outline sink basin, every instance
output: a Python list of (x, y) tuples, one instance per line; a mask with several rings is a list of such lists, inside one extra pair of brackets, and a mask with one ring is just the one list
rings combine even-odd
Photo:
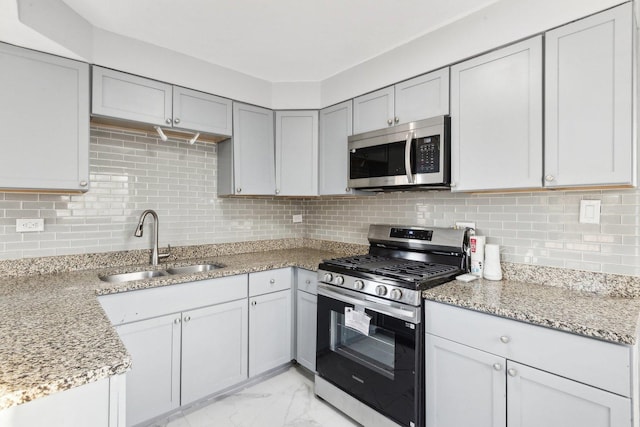
[(101, 280), (106, 282), (115, 283), (125, 282), (139, 280), (148, 279), (162, 276), (166, 276), (169, 274), (165, 271), (159, 270), (155, 270), (153, 271), (143, 271), (128, 273), (117, 274), (101, 276), (100, 277)]
[(169, 274), (175, 275), (182, 274), (188, 274), (206, 272), (224, 267), (224, 265), (218, 264), (195, 264), (197, 265), (192, 265), (177, 267), (170, 268), (166, 270)]

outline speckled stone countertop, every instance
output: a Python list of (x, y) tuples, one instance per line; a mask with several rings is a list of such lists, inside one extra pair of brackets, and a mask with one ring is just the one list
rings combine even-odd
[(582, 335), (593, 338), (624, 344), (636, 344), (638, 336), (638, 322), (640, 318), (640, 298), (633, 298), (573, 289), (569, 286), (565, 287), (519, 281), (508, 278), (501, 281), (492, 281), (481, 279), (467, 283), (455, 280), (422, 292), (425, 299), (444, 303), (529, 323)]
[(0, 324), (0, 334), (4, 344), (0, 350), (0, 410), (60, 391), (126, 372), (131, 364), (130, 357), (97, 300), (98, 295), (167, 285), (205, 279), (292, 266), (315, 270), (321, 260), (361, 252), (362, 247), (337, 247), (327, 249), (295, 248), (248, 253), (230, 254), (172, 262), (159, 266), (163, 268), (207, 261), (223, 264), (224, 268), (205, 273), (181, 275), (117, 284), (107, 283), (98, 279), (100, 275), (145, 269), (146, 265), (73, 271), (15, 277), (3, 277), (0, 281), (0, 311), (3, 320)]

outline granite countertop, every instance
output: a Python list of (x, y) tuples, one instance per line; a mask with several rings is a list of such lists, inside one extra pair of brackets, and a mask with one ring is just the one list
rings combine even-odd
[(0, 334), (5, 344), (0, 352), (0, 410), (60, 391), (126, 372), (131, 364), (130, 357), (99, 303), (96, 296), (120, 292), (174, 284), (285, 267), (299, 267), (315, 271), (321, 260), (343, 256), (343, 253), (309, 248), (290, 249), (217, 256), (162, 264), (159, 268), (206, 262), (224, 264), (224, 268), (204, 273), (171, 276), (125, 283), (109, 283), (99, 280), (99, 275), (144, 270), (149, 265), (87, 270), (4, 278), (0, 282), (0, 311), (4, 320), (0, 323)]
[(607, 295), (573, 289), (513, 280), (492, 281), (480, 279), (472, 282), (466, 283), (455, 280), (423, 292), (423, 299), (444, 303), (542, 326), (621, 344), (636, 344), (638, 337), (638, 322), (640, 318), (640, 298)]

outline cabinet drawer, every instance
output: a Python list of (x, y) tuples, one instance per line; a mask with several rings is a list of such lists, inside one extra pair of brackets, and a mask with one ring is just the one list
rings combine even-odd
[(297, 271), (297, 286), (298, 290), (304, 291), (312, 294), (317, 296), (317, 272), (307, 270), (298, 268)]
[(112, 324), (117, 325), (210, 305), (218, 304), (243, 298), (247, 298), (247, 274), (159, 287), (157, 288), (139, 290), (109, 295), (101, 296), (98, 299), (110, 320)]
[(457, 307), (426, 301), (425, 306), (425, 326), (427, 333), (435, 335), (559, 375), (625, 396), (630, 396), (631, 388), (630, 376), (631, 350), (629, 346), (611, 343), (569, 333), (524, 323)]
[(291, 268), (284, 268), (282, 269), (278, 269), (249, 274), (249, 296), (254, 296), (279, 291), (289, 289), (291, 288), (292, 278), (292, 273)]

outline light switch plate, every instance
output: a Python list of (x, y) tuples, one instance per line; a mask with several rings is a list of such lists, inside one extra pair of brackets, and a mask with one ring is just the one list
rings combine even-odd
[(34, 219), (16, 219), (16, 232), (33, 232), (44, 231), (44, 219), (40, 218), (36, 218)]
[(587, 224), (600, 224), (601, 204), (601, 200), (580, 200), (580, 211), (579, 222)]

